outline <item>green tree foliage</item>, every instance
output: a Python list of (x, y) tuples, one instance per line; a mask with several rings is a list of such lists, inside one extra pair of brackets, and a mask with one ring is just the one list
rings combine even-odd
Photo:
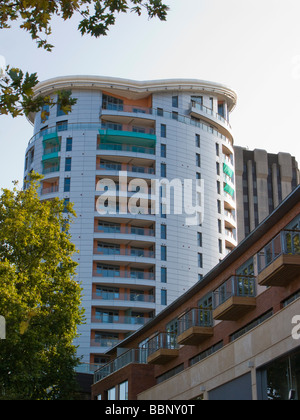
[[(77, 327), (84, 322), (82, 309), (80, 307), (82, 289), (75, 279), (77, 263), (73, 261), (72, 256), (76, 250), (68, 235), (69, 221), (65, 219), (64, 203), (57, 199), (50, 201), (40, 201), (37, 190), (39, 176), (33, 174), (33, 181), (25, 191), (19, 191), (16, 187), (11, 191), (5, 189), (0, 197), (0, 314), (6, 318), (6, 340), (0, 340), (0, 399), (37, 400), (72, 399), (75, 386), (74, 367), (79, 363), (73, 343), (77, 333)], [(70, 206), (68, 210), (70, 215), (75, 214)]]
[[(158, 17), (162, 21), (166, 21), (168, 6), (162, 3), (162, 0), (40, 0), (0, 0), (0, 29), (7, 29), (11, 27), (11, 23), (15, 21), (20, 22), (20, 27), (29, 33), (33, 40), (37, 42), (38, 47), (50, 51), (54, 48), (47, 40), (52, 31), (51, 22), (54, 17), (58, 17), (66, 21), (70, 19), (75, 15), (79, 15), (81, 20), (78, 29), (82, 35), (88, 34), (97, 38), (107, 35), (110, 27), (115, 25), (117, 14), (133, 12), (141, 15), (144, 9), (150, 18)], [(48, 97), (33, 97), (33, 89), (38, 82), (37, 74), (25, 74), (19, 69), (7, 67), (5, 76), (0, 81), (0, 114), (10, 115), (14, 117), (42, 110), (44, 104), (54, 106), (55, 102)], [(76, 99), (72, 98), (69, 91), (68, 100), (64, 102), (66, 112), (76, 103)], [(57, 104), (61, 105), (58, 99)]]

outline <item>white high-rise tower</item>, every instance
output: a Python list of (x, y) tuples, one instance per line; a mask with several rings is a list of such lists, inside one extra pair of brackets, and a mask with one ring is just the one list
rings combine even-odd
[[(58, 91), (64, 89), (72, 90), (72, 96), (78, 99), (70, 114), (66, 115), (56, 106), (48, 110), (50, 116), (43, 122), (40, 113), (29, 117), (34, 126), (34, 135), (26, 150), (25, 180), (32, 169), (44, 175), (40, 191), (41, 200), (49, 200), (56, 197), (73, 203), (77, 217), (71, 227), (72, 239), (80, 253), (74, 257), (78, 263), (78, 280), (83, 288), (83, 305), (86, 311), (86, 324), (80, 327), (79, 352), (86, 363), (102, 363), (104, 352), (153, 317), (197, 282), (236, 246), (236, 217), (233, 138), (228, 116), (236, 104), (236, 92), (220, 84), (196, 80), (163, 80), (142, 82), (105, 77), (87, 76), (58, 77), (41, 83), (36, 87), (36, 93), (56, 97)], [(126, 173), (128, 185), (137, 178), (145, 181), (145, 188), (136, 189), (148, 200), (149, 213), (142, 212), (122, 214), (120, 203), (124, 194), (131, 198), (135, 190), (120, 187), (120, 172)], [(98, 214), (96, 205), (101, 194), (97, 185), (103, 178), (114, 180), (116, 188), (116, 214)], [(155, 200), (150, 182), (156, 179), (180, 180), (182, 184), (182, 198), (178, 195), (180, 191), (179, 185), (175, 198), (171, 188), (171, 209), (166, 215), (168, 185), (162, 181), (159, 194)], [(194, 219), (184, 211), (180, 214), (176, 210), (187, 189), (186, 180), (193, 180), (195, 193), (193, 193)], [(158, 213), (152, 215), (153, 201), (157, 203)]]

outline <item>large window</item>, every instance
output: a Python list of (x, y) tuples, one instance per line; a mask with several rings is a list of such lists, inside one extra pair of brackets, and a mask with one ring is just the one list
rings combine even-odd
[(128, 400), (128, 381), (125, 381), (119, 385), (119, 400)]
[(287, 400), (291, 399), (298, 400), (300, 399), (300, 350), (296, 352), (285, 356), (279, 359), (275, 360), (259, 371), (260, 387), (260, 398), (264, 400)]
[(115, 401), (117, 400), (124, 401), (128, 400), (128, 381), (126, 381), (112, 388), (107, 391), (108, 395), (108, 400)]
[(119, 111), (123, 111), (123, 100), (107, 95), (104, 94), (103, 97), (103, 103), (102, 105), (103, 109)]

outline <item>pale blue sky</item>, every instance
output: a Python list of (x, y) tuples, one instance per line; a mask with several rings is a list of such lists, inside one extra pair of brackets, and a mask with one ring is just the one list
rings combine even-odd
[[(53, 26), (53, 35), (49, 41), (55, 45), (54, 51), (50, 53), (39, 50), (29, 36), (15, 25), (13, 29), (0, 31), (0, 53), (10, 65), (32, 72), (37, 72), (40, 80), (65, 75), (90, 74), (144, 80), (168, 78), (194, 78), (224, 83), (238, 92), (238, 104), (231, 117), (236, 144), (251, 148), (262, 148), (272, 153), (283, 151), (291, 153), (300, 161), (300, 136), (298, 125), (300, 118), (300, 0), (165, 0), (171, 8), (167, 22), (138, 17), (132, 14), (120, 16), (108, 36), (97, 40), (88, 36), (82, 37), (76, 30), (76, 22), (63, 23), (56, 20)], [(0, 115), (0, 187), (11, 187), (12, 180), (22, 181), (25, 149), (34, 130), (25, 118), (12, 119)]]

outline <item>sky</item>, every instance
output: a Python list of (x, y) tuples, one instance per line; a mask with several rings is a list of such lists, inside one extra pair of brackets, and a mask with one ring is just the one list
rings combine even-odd
[[(142, 80), (182, 78), (205, 80), (224, 84), (235, 90), (238, 96), (237, 106), (230, 117), (236, 144), (251, 149), (266, 149), (270, 153), (286, 152), (295, 156), (300, 165), (300, 134), (298, 126), (300, 119), (300, 0), (164, 0), (170, 9), (166, 23), (157, 19), (149, 20), (145, 13), (141, 18), (131, 13), (119, 15), (115, 26), (110, 29), (108, 36), (97, 39), (86, 36), (82, 37), (77, 30), (78, 19), (65, 23), (56, 18), (53, 23), (53, 33), (48, 41), (56, 46), (51, 53), (38, 49), (34, 41), (14, 23), (11, 29), (0, 30), (0, 67), (2, 62), (32, 73), (37, 72), (40, 81), (55, 77), (69, 75), (97, 75)], [(25, 151), (29, 140), (33, 134), (33, 128), (25, 117), (12, 118), (7, 116), (0, 116), (0, 188), (12, 188), (12, 181), (18, 180), (22, 186)]]

